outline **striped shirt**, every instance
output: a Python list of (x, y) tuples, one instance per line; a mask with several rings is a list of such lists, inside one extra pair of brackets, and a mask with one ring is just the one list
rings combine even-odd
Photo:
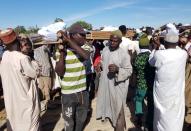
[[(68, 48), (67, 51), (67, 55), (65, 59), (65, 73), (62, 79), (58, 80), (60, 81), (61, 88), (61, 92), (64, 94), (70, 94), (75, 93), (86, 90), (86, 73), (84, 64), (82, 60), (80, 60), (80, 56), (77, 54), (76, 54), (74, 50), (70, 48)], [(58, 55), (57, 53), (57, 58), (59, 58)]]

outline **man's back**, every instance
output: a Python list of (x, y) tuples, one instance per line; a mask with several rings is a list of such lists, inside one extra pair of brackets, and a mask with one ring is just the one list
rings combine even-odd
[(8, 126), (8, 128), (12, 128), (16, 131), (23, 130), (28, 130), (28, 131), (33, 128), (36, 129), (39, 127), (38, 117), (39, 113), (37, 89), (35, 86), (34, 81), (32, 82), (33, 77), (34, 78), (38, 76), (37, 75), (36, 69), (34, 69), (28, 57), (20, 52), (16, 51), (5, 51), (2, 58), (0, 70), (1, 75), (4, 94), (5, 105), (7, 114), (7, 120), (9, 121)]
[(165, 50), (162, 50), (157, 52), (156, 55), (158, 59), (156, 63), (157, 72), (158, 79), (162, 80), (163, 81), (168, 81), (175, 80), (177, 76), (178, 77), (182, 78), (181, 77), (180, 75), (184, 75), (184, 71), (186, 63), (187, 58), (187, 54), (186, 51), (179, 49), (169, 49)]
[(187, 57), (187, 52), (181, 49), (168, 49), (166, 50), (161, 50), (156, 52), (155, 56), (154, 56), (156, 60), (155, 65), (156, 69), (155, 82), (155, 89), (159, 96), (165, 96), (164, 99), (169, 96), (175, 96), (176, 98), (176, 95), (184, 90), (185, 78), (185, 69)]
[[(23, 78), (22, 74), (22, 70), (21, 61), (22, 59), (26, 59), (27, 57), (21, 53), (17, 51), (5, 51), (2, 58), (1, 65), (1, 77), (3, 78), (2, 81), (4, 86), (14, 84), (11, 86), (15, 86), (15, 88), (18, 88), (18, 84), (20, 85), (22, 83), (18, 83), (21, 82), (19, 81), (19, 77)], [(9, 90), (5, 87), (4, 87), (5, 89), (3, 90)], [(6, 82), (9, 81), (9, 83)], [(12, 82), (15, 81), (14, 83)]]

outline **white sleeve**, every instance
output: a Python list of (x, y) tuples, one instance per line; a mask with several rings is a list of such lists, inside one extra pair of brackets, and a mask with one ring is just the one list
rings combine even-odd
[(38, 74), (38, 70), (36, 68), (35, 70), (35, 66), (34, 68), (29, 58), (27, 57), (25, 58), (20, 60), (21, 68), (21, 73), (26, 76), (32, 78), (36, 78)]
[(148, 61), (151, 66), (156, 67), (160, 67), (163, 63), (164, 59), (165, 60), (161, 54), (161, 51), (164, 51), (162, 50), (153, 50), (150, 55), (149, 58), (149, 60)]
[(118, 82), (125, 81), (126, 80), (131, 76), (132, 72), (132, 66), (130, 60), (130, 55), (128, 54), (121, 56), (123, 57), (121, 65), (121, 67), (119, 67), (119, 70), (117, 74), (116, 75), (115, 81)]

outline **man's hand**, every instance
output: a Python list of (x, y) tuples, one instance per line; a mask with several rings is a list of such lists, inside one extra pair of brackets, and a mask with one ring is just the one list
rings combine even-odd
[(119, 69), (119, 67), (114, 64), (110, 64), (108, 67), (110, 73), (118, 73)]

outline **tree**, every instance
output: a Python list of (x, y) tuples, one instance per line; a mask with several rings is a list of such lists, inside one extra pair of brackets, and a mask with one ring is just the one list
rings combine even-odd
[(27, 30), (27, 34), (36, 34), (38, 32), (39, 28), (37, 26), (35, 27), (29, 27)]
[(88, 30), (92, 30), (92, 25), (91, 24), (84, 21), (78, 21), (72, 24), (80, 24), (84, 29)]
[(14, 30), (17, 34), (24, 33), (24, 34), (28, 32), (27, 31), (24, 26), (17, 26)]
[(63, 19), (59, 18), (57, 18), (53, 21), (56, 23), (57, 22), (63, 22)]

